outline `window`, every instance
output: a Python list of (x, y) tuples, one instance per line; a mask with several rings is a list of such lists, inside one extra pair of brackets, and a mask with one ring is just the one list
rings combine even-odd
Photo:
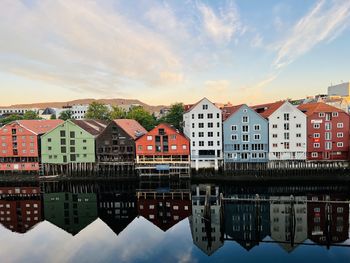
[(217, 118), (220, 118), (220, 113), (217, 113)]
[(152, 145), (148, 145), (147, 148), (147, 150), (153, 150), (153, 146)]
[(343, 128), (344, 127), (343, 123), (337, 123), (337, 128)]
[(289, 123), (284, 123), (284, 130), (289, 130)]
[(332, 126), (331, 128), (331, 124), (332, 123), (328, 122), (326, 123), (325, 124), (325, 129), (327, 130), (331, 130)]
[(195, 147), (195, 141), (192, 141), (192, 146)]
[(343, 147), (343, 142), (337, 142), (337, 147)]
[(171, 145), (171, 150), (177, 150), (177, 145)]
[(192, 124), (192, 128), (195, 128), (195, 124), (193, 122)]
[(183, 144), (185, 145), (182, 145), (182, 149), (186, 150), (187, 149), (187, 145)]
[(249, 144), (243, 144), (242, 147), (243, 151), (248, 151), (249, 149)]
[(213, 128), (213, 123), (211, 122), (208, 123), (208, 128)]
[(48, 138), (47, 141), (50, 142), (53, 140), (50, 138)]
[(70, 133), (70, 138), (75, 138), (75, 133), (76, 132), (72, 131)]
[(192, 136), (194, 139), (195, 135), (195, 132), (192, 132)]
[(314, 148), (320, 148), (320, 143), (314, 143)]
[(343, 213), (344, 212), (344, 208), (342, 207), (337, 207), (337, 213)]
[(317, 158), (318, 157), (318, 153), (316, 152), (312, 152), (311, 156), (313, 157), (311, 158)]
[(318, 123), (314, 123), (314, 126), (313, 124), (314, 129), (320, 129), (320, 124)]
[(199, 123), (198, 126), (200, 128), (204, 128), (204, 123)]
[(272, 134), (272, 135), (273, 138), (277, 138), (278, 137), (277, 134)]
[(332, 112), (332, 117), (338, 117), (338, 112)]
[(260, 131), (260, 127), (261, 128), (259, 124), (255, 124), (254, 127), (254, 131)]
[(204, 118), (204, 114), (200, 113), (199, 115), (198, 113), (198, 119), (203, 119)]
[(284, 133), (284, 138), (285, 140), (289, 140), (290, 136), (289, 138), (289, 133), (287, 132), (288, 133)]
[(147, 136), (147, 141), (152, 141), (152, 136)]
[(208, 113), (207, 116), (208, 119), (212, 119), (213, 118), (213, 114), (212, 113)]
[(296, 128), (301, 128), (301, 124), (296, 124)]
[(208, 137), (213, 137), (213, 132), (208, 132)]
[(248, 123), (249, 121), (249, 120), (248, 116), (243, 116), (242, 119), (242, 123)]
[(301, 138), (301, 133), (297, 133), (296, 136), (297, 138)]
[(207, 110), (208, 109), (208, 105), (207, 104), (203, 104), (202, 107), (203, 110)]
[(242, 132), (249, 132), (249, 126), (247, 125), (243, 125), (242, 128)]
[(232, 125), (231, 128), (232, 131), (237, 131), (237, 125)]
[(254, 134), (254, 140), (260, 140), (261, 139), (261, 135), (259, 134)]
[(233, 145), (234, 151), (239, 151), (240, 149), (240, 144), (235, 144)]
[(325, 113), (321, 113), (323, 112), (319, 113), (319, 117), (321, 118), (325, 116)]
[(343, 132), (338, 132), (337, 134), (337, 138), (343, 138), (344, 137)]
[(278, 125), (277, 124), (273, 124), (272, 127), (273, 129), (277, 129)]
[(61, 130), (60, 133), (60, 137), (65, 137), (66, 135), (65, 131), (63, 130)]
[(199, 137), (204, 137), (204, 132), (200, 132), (198, 133)]
[(242, 141), (245, 142), (249, 142), (249, 135), (247, 134), (243, 134), (242, 137)]
[(277, 142), (276, 144), (275, 142), (273, 145), (273, 148), (277, 148), (278, 146)]
[(199, 146), (204, 146), (204, 141), (199, 141)]
[(331, 119), (331, 115), (332, 114), (328, 113), (326, 115), (326, 121), (330, 121)]
[(332, 142), (325, 142), (325, 149), (327, 150), (331, 150), (332, 148)]
[(194, 119), (195, 115), (193, 113), (192, 115), (192, 119)]
[(332, 135), (331, 132), (326, 132), (325, 135), (325, 140), (331, 140), (332, 139)]
[(284, 121), (289, 121), (289, 113), (284, 113)]
[(213, 144), (214, 146), (213, 141), (208, 141), (208, 146), (213, 146)]
[(314, 133), (313, 136), (313, 138), (320, 138), (320, 133)]
[(290, 147), (289, 142), (284, 142), (284, 149), (290, 149)]

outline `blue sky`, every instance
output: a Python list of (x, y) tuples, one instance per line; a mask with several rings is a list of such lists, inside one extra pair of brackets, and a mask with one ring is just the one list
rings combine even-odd
[(279, 1), (273, 0), (199, 1), (182, 1), (110, 0), (100, 1), (78, 0), (72, 1), (20, 0), (1, 0), (0, 5), (0, 92), (0, 105), (31, 102), (60, 101), (82, 98), (136, 98), (151, 104), (167, 104), (179, 101), (187, 103), (194, 102), (205, 96), (214, 101), (251, 104), (325, 93), (329, 84), (348, 80), (350, 52), (350, 1), (338, 0)]

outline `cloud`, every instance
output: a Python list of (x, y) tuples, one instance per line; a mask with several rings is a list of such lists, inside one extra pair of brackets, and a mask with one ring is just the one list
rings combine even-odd
[(217, 13), (210, 7), (202, 3), (198, 4), (198, 8), (202, 16), (202, 23), (203, 29), (207, 36), (217, 43), (226, 43), (231, 41), (236, 33), (240, 31), (242, 27), (241, 26), (239, 15), (235, 5), (231, 2), (229, 5), (222, 9)]
[(262, 46), (263, 39), (261, 35), (260, 34), (256, 34), (254, 38), (251, 41), (251, 46), (254, 48), (258, 48)]
[(350, 8), (350, 1), (337, 0), (331, 1), (327, 1), (323, 0), (318, 2), (308, 13), (297, 22), (287, 36), (277, 47), (277, 56), (274, 62), (274, 66), (278, 69), (283, 67), (293, 62), (295, 59), (309, 51), (315, 46), (320, 43), (332, 39), (340, 34), (343, 30), (349, 26)]

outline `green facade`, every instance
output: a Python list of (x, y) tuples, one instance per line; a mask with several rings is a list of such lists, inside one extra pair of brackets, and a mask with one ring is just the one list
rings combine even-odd
[(92, 193), (82, 193), (74, 194), (66, 192), (62, 192), (58, 193), (49, 193), (43, 195), (44, 203), (44, 216), (46, 220), (72, 234), (75, 235), (95, 220), (96, 220), (98, 216), (97, 211), (97, 199), (96, 194)]
[(42, 136), (41, 141), (41, 145), (42, 163), (56, 164), (77, 163), (95, 163), (95, 141), (94, 136), (89, 133), (71, 121), (67, 120), (67, 121), (57, 127), (51, 131)]

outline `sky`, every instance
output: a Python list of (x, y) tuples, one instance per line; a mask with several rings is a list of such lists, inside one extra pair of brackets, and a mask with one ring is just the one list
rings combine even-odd
[(179, 102), (193, 103), (205, 96), (215, 102), (223, 102), (255, 104), (290, 98), (296, 99), (327, 92), (328, 85), (349, 81), (350, 41), (350, 1), (344, 0), (276, 0), (192, 1), (106, 0), (102, 1), (82, 0), (0, 0), (0, 105), (38, 102), (63, 101), (86, 98), (134, 98), (153, 105)]

